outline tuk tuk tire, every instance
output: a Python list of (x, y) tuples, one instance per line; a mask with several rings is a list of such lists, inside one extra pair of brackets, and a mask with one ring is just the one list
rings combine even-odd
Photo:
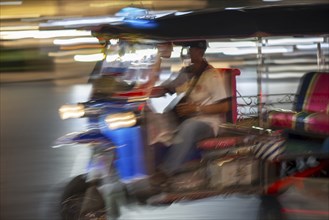
[(89, 186), (90, 185), (86, 183), (86, 176), (83, 174), (75, 177), (71, 180), (68, 183), (64, 188), (60, 201), (60, 207), (59, 205), (61, 217), (62, 220), (70, 220), (79, 219), (79, 213), (82, 206), (83, 197), (85, 193)]
[(83, 174), (75, 177), (64, 187), (64, 191), (61, 198), (60, 203), (60, 209), (61, 219), (64, 220), (77, 220), (81, 219), (80, 212), (81, 211), (85, 195), (88, 189), (91, 185), (90, 183), (87, 183), (85, 174)]
[(285, 220), (285, 218), (282, 212), (281, 213), (282, 207), (280, 203), (276, 197), (268, 195), (262, 195), (260, 199), (261, 200), (258, 213), (257, 220)]
[(82, 174), (75, 177), (65, 186), (64, 191), (62, 195), (62, 201), (74, 195), (84, 193), (87, 189), (89, 186), (89, 185), (86, 181), (86, 175)]

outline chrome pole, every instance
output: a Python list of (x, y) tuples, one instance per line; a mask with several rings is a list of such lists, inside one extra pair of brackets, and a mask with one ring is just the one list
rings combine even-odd
[(263, 105), (262, 85), (262, 76), (264, 63), (262, 51), (262, 37), (258, 37), (257, 42), (257, 57), (258, 61), (257, 68), (257, 85), (258, 93), (257, 97), (258, 107), (258, 117), (259, 117), (258, 121), (258, 125), (259, 127), (263, 127), (263, 124), (261, 116)]
[(317, 43), (317, 67), (318, 71), (321, 71), (322, 67), (322, 59), (323, 55), (321, 45), (321, 43)]

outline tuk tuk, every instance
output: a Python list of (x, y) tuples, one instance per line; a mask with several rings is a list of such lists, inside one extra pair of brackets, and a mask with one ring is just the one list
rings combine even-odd
[[(94, 86), (89, 101), (71, 105), (64, 105), (59, 109), (62, 119), (88, 117), (88, 130), (67, 135), (58, 139), (56, 144), (88, 144), (93, 151), (86, 173), (76, 177), (68, 184), (63, 193), (61, 204), (62, 219), (120, 219), (120, 208), (132, 203), (142, 206), (167, 205), (177, 202), (212, 198), (219, 195), (258, 195), (260, 199), (260, 208), (255, 219), (284, 219), (294, 211), (281, 205), (278, 196), (291, 186), (300, 187), (313, 186), (328, 194), (329, 144), (329, 78), (327, 57), (329, 30), (326, 24), (329, 14), (329, 4), (316, 5), (275, 6), (258, 8), (210, 9), (184, 12), (154, 13), (145, 10), (128, 8), (121, 12), (128, 12), (124, 20), (103, 25), (88, 27), (103, 46), (104, 58), (97, 63), (90, 77), (90, 83)], [(237, 57), (245, 53), (253, 54), (252, 58), (256, 67), (254, 75), (256, 95), (244, 94), (238, 89), (239, 79), (244, 73), (246, 62), (239, 67), (225, 66), (217, 66), (219, 74), (223, 74), (229, 89), (231, 109), (226, 116), (227, 123), (220, 126), (222, 131), (218, 136), (195, 143), (201, 152), (201, 159), (185, 164), (176, 175), (171, 177), (169, 186), (154, 191), (149, 188), (148, 179), (155, 169), (157, 158), (153, 144), (164, 141), (163, 137), (156, 136), (159, 129), (164, 126), (172, 128), (173, 122), (164, 121), (155, 123), (151, 113), (163, 114), (164, 108), (173, 98), (168, 96), (162, 99), (152, 97), (152, 88), (166, 80), (171, 80), (180, 67), (185, 65), (186, 47), (192, 40), (208, 40), (209, 63), (218, 61), (222, 54), (232, 54)], [(317, 68), (306, 72), (304, 76), (296, 81), (300, 84), (295, 94), (268, 94), (263, 90), (270, 77), (266, 73), (266, 55), (269, 51), (283, 49), (283, 53), (295, 49), (296, 45), (285, 48), (280, 48), (270, 43), (285, 39), (299, 41), (312, 42), (317, 48)], [(167, 60), (161, 60), (157, 45), (168, 42), (174, 45), (171, 58)], [(317, 210), (323, 214), (319, 217), (328, 218), (328, 210)]]

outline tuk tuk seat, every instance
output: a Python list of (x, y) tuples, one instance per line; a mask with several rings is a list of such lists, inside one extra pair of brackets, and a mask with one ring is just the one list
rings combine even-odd
[(273, 110), (269, 111), (265, 118), (266, 125), (268, 128), (285, 129), (304, 134), (327, 136), (329, 135), (329, 72), (308, 72), (301, 78), (294, 105), (292, 110)]

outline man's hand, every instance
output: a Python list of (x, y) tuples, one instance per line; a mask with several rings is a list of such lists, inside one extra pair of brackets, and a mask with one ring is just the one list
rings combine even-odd
[(153, 98), (164, 96), (166, 94), (167, 90), (162, 86), (156, 86), (158, 87), (153, 87), (151, 93), (151, 97), (155, 97)]
[(220, 101), (217, 103), (209, 105), (201, 105), (190, 103), (183, 103), (176, 106), (176, 111), (179, 116), (189, 116), (197, 114), (214, 114), (225, 113), (230, 110), (230, 99), (227, 99)]
[(176, 111), (179, 116), (189, 116), (196, 113), (197, 111), (197, 109), (198, 105), (190, 103), (183, 103), (176, 106)]

